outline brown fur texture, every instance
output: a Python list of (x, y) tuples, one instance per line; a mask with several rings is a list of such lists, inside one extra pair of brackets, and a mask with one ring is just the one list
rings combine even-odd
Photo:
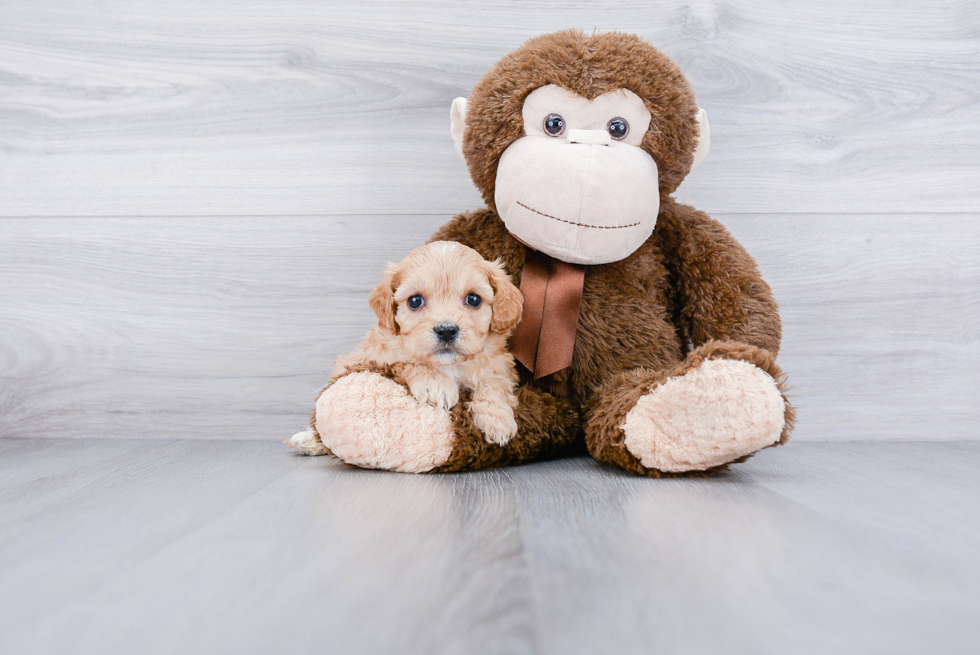
[[(662, 205), (655, 232), (636, 252), (621, 261), (587, 267), (572, 366), (538, 382), (549, 392), (569, 398), (576, 406), (586, 406), (591, 395), (611, 375), (638, 367), (664, 371), (683, 360), (688, 342), (698, 347), (710, 339), (739, 340), (772, 353), (779, 348), (781, 328), (777, 307), (751, 256), (733, 239), (724, 227), (701, 212), (669, 200)], [(480, 210), (459, 215), (435, 234), (432, 240), (456, 240), (475, 249), (486, 258), (499, 259), (507, 272), (517, 281), (523, 268), (525, 247), (509, 234), (500, 218), (491, 210)], [(706, 281), (699, 286), (682, 282), (708, 280), (719, 277), (719, 288), (705, 294)], [(526, 370), (521, 367), (522, 379), (529, 380)]]
[(544, 458), (566, 451), (574, 444), (579, 428), (578, 415), (568, 402), (554, 397), (536, 388), (525, 385), (517, 388), (518, 406), (515, 415), (518, 425), (518, 436), (502, 447), (488, 443), (474, 425), (469, 412), (464, 409), (468, 392), (464, 392), (463, 401), (454, 408), (452, 413), (454, 433), (453, 451), (448, 461), (432, 472), (451, 472), (504, 466)]
[(495, 211), (494, 196), (497, 165), (504, 150), (524, 134), (521, 112), (525, 99), (531, 91), (548, 84), (556, 84), (591, 100), (607, 92), (624, 87), (642, 98), (651, 115), (651, 122), (641, 147), (654, 158), (660, 173), (660, 195), (665, 198), (676, 189), (690, 170), (698, 139), (697, 108), (693, 92), (680, 70), (669, 58), (636, 35), (622, 33), (586, 34), (575, 29), (533, 38), (516, 51), (504, 57), (478, 82), (469, 99), (463, 150), (472, 178), (490, 209)]

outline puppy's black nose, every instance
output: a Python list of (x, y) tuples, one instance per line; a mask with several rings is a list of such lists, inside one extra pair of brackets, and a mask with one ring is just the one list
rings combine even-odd
[(453, 341), (458, 336), (459, 328), (456, 324), (448, 323), (444, 323), (436, 326), (433, 329), (440, 341), (448, 343)]

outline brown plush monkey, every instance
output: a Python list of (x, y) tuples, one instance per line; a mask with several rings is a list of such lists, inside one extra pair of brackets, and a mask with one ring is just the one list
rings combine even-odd
[(571, 450), (583, 438), (593, 458), (647, 476), (711, 474), (788, 438), (794, 413), (784, 394), (782, 373), (775, 363), (782, 331), (777, 306), (753, 260), (719, 223), (690, 207), (676, 203), (671, 195), (707, 148), (707, 122), (680, 70), (667, 57), (635, 35), (566, 31), (535, 38), (504, 58), (480, 80), (469, 99), (457, 99), (452, 108), (452, 135), (488, 208), (458, 215), (432, 237), (464, 243), (489, 260), (499, 259), (525, 295), (524, 315), (510, 346), (521, 365), (517, 409), (518, 435), (504, 446), (488, 442), (474, 426), (464, 399), (450, 412), (417, 403), (391, 370), (357, 369), (334, 381), (318, 398), (309, 431), (292, 437), (290, 445), (309, 454), (331, 453), (357, 466), (406, 471), (454, 471), (512, 464)]

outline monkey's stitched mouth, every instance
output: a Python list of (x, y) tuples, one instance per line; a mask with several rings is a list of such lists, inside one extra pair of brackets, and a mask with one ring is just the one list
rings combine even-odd
[(528, 210), (545, 217), (568, 224), (595, 229), (622, 229), (634, 227), (640, 225), (640, 221), (632, 224), (608, 226), (583, 224), (567, 220), (546, 214), (530, 207), (519, 201), (515, 203)]

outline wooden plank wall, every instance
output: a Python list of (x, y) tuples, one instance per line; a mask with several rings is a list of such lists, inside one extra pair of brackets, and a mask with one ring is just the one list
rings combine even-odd
[(783, 308), (785, 339), (780, 361), (790, 374), (800, 412), (799, 439), (974, 439), (980, 417), (980, 44), (980, 6), (974, 0), (853, 2), (843, 0), (602, 2), (311, 2), (300, 0), (125, 2), (4, 0), (0, 7), (0, 436), (275, 439), (299, 429), (335, 354), (350, 348), (373, 321), (365, 299), (385, 262), (399, 258), (455, 213), (482, 205), (448, 136), (448, 108), (494, 61), (530, 36), (567, 27), (638, 32), (672, 56), (687, 74), (712, 122), (712, 152), (676, 195), (722, 220), (756, 257)]

